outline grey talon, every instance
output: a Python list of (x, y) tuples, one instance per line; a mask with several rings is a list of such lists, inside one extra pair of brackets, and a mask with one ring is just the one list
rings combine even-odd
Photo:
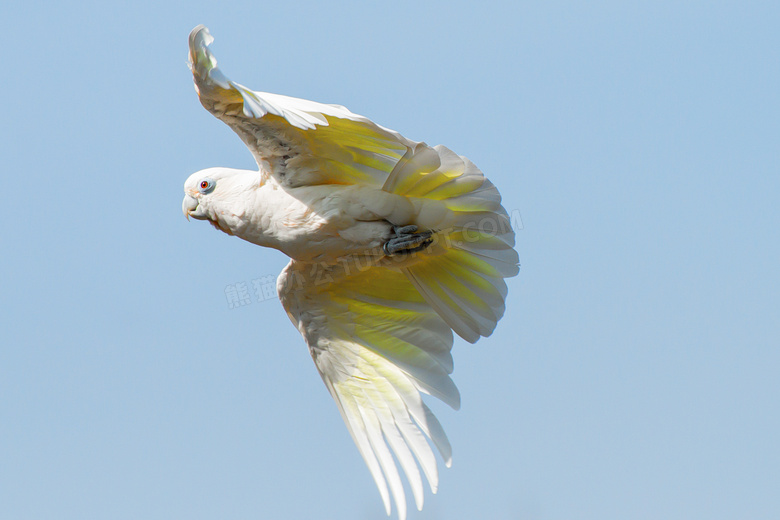
[(412, 234), (416, 232), (418, 228), (416, 225), (408, 225), (404, 226), (393, 226), (393, 230), (397, 237), (399, 237), (402, 235)]
[(432, 243), (432, 231), (416, 232), (418, 227), (414, 225), (408, 225), (406, 226), (394, 226), (393, 231), (396, 236), (388, 240), (383, 246), (383, 250), (387, 256), (396, 254), (401, 252), (406, 253), (411, 253), (419, 251), (425, 248)]

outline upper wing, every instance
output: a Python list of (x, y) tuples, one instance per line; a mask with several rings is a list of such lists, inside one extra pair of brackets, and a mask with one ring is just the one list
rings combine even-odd
[(388, 514), (390, 510), (388, 486), (397, 506), (400, 520), (406, 517), (406, 501), (400, 476), (393, 459), (391, 449), (408, 478), (418, 509), (423, 505), (423, 485), (415, 457), (435, 494), (439, 482), (435, 457), (423, 433), (433, 441), (449, 467), (451, 459), (450, 445), (440, 424), (422, 401), (420, 392), (431, 394), (457, 409), (460, 402), (459, 392), (448, 375), (453, 371), (451, 351), (453, 337), (450, 328), (427, 303), (403, 273), (393, 268), (354, 264), (329, 266), (291, 261), (277, 280), (280, 298), (290, 318), (305, 338), (315, 363), (372, 475), (380, 491)]
[(213, 38), (204, 26), (198, 25), (189, 35), (189, 60), (199, 98), (204, 107), (231, 127), (242, 139), (252, 152), (262, 171), (274, 176), (278, 182), (291, 187), (316, 184), (360, 184), (382, 186), (390, 171), (409, 148), (413, 148), (417, 143), (351, 112), (343, 106), (326, 104), (274, 94), (252, 91), (224, 76), (209, 48)]

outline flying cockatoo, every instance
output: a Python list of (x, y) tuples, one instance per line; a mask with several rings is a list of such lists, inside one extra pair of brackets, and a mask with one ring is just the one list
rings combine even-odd
[(406, 518), (406, 498), (394, 456), (407, 478), (418, 510), (423, 506), (423, 472), (434, 494), (438, 485), (437, 462), (427, 438), (435, 445), (447, 466), (451, 465), (451, 448), (441, 425), (421, 399), (421, 393), (433, 395), (457, 410), (460, 403), (459, 392), (451, 379), (453, 332), (472, 343), (491, 334), (504, 313), (507, 288), (504, 279), (518, 274), (518, 261), (511, 224), (496, 188), (473, 163), (444, 147), (412, 141), (342, 107), (251, 90), (223, 76), (209, 47), (213, 40), (206, 27), (198, 26), (189, 35), (189, 61), (199, 99), (205, 108), (232, 128), (252, 151), (260, 171), (212, 168), (193, 173), (184, 184), (184, 216), (208, 221), (221, 231), (258, 245), (278, 249), (292, 259), (279, 275), (276, 288), (284, 309), (305, 340), (314, 361), (378, 487), (388, 516), (393, 496), (400, 520)]

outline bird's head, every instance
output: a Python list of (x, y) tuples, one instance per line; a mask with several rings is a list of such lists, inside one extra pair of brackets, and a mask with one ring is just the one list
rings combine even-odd
[(247, 198), (253, 189), (258, 186), (258, 172), (217, 167), (201, 170), (191, 175), (184, 184), (185, 195), (181, 206), (185, 217), (201, 220), (209, 220), (220, 229), (232, 234), (230, 230), (233, 226), (235, 220), (240, 220), (243, 216)]

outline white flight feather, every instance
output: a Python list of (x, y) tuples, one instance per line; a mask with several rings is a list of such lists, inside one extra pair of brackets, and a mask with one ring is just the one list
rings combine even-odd
[[(378, 266), (350, 276), (331, 268), (327, 274), (333, 278), (331, 283), (317, 285), (316, 280), (323, 277), (322, 268), (292, 261), (280, 276), (278, 284), (281, 301), (309, 346), (316, 366), (335, 400), (356, 444), (364, 458), (388, 509), (391, 495), (401, 519), (405, 517), (405, 497), (398, 470), (393, 459), (393, 453), (410, 484), (416, 506), (421, 509), (423, 502), (422, 477), (417, 465), (421, 468), (433, 493), (438, 489), (438, 475), (434, 454), (424, 436), (429, 436), (448, 465), (451, 453), (445, 433), (420, 398), (420, 391), (433, 394), (454, 406), (459, 405), (459, 395), (450, 378), (452, 334), (450, 330), (416, 293), (400, 271)], [(387, 324), (397, 319), (399, 325), (411, 318), (410, 332), (405, 330), (388, 340)], [(363, 287), (363, 296), (355, 293), (357, 287)], [(390, 321), (376, 321), (374, 315)], [(386, 299), (379, 296), (383, 291), (388, 293)], [(429, 330), (413, 323), (429, 325)], [(349, 310), (349, 305), (357, 305), (355, 311)], [(413, 299), (403, 302), (404, 295)], [(435, 358), (444, 359), (444, 366)]]

